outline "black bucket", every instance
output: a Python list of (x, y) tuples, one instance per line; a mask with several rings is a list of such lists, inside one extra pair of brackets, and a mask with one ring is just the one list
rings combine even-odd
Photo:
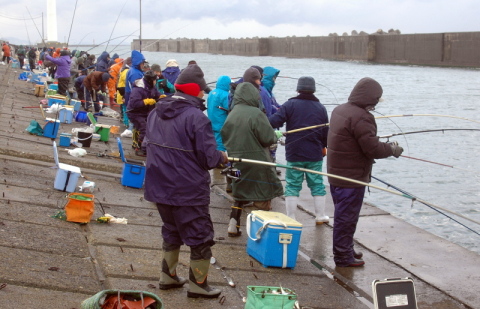
[(81, 143), (83, 147), (90, 147), (92, 139), (92, 133), (84, 132), (78, 132), (78, 142), (80, 142)]

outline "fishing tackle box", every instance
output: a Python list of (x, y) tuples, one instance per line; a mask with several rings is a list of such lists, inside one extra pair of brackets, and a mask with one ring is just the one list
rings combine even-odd
[(58, 151), (55, 140), (53, 143), (53, 148), (54, 158), (57, 169), (56, 176), (54, 182), (54, 188), (61, 191), (68, 192), (74, 192), (77, 185), (78, 180), (81, 174), (81, 168), (72, 165), (64, 164), (59, 162)]
[(417, 306), (414, 283), (412, 278), (406, 277), (408, 278), (396, 278), (380, 280), (374, 280), (372, 283), (374, 306), (375, 309), (386, 309), (390, 308), (401, 309), (417, 309)]
[(269, 211), (262, 211), (252, 211), (247, 217), (246, 228), (248, 236), (246, 252), (251, 256), (261, 263), (265, 267), (269, 267), (294, 268), (296, 264), (302, 229), (302, 224), (282, 213)]
[(44, 132), (44, 136), (47, 137), (54, 139), (56, 139), (58, 134), (58, 132), (60, 125), (60, 121), (59, 119), (47, 118), (45, 120), (46, 122), (43, 128)]
[(48, 97), (48, 105), (49, 107), (53, 105), (54, 104), (65, 105), (66, 103), (66, 98), (65, 96), (55, 95), (51, 95), (49, 96)]
[(118, 136), (117, 141), (119, 150), (122, 161), (124, 162), (122, 170), (121, 183), (124, 187), (125, 186), (136, 188), (142, 188), (144, 184), (146, 168), (144, 161), (128, 159), (125, 158), (121, 140)]

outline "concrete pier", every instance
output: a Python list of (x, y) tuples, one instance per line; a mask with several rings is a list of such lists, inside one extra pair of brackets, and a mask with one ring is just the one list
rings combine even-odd
[[(217, 263), (210, 268), (209, 283), (221, 289), (223, 298), (208, 300), (186, 298), (187, 285), (183, 288), (165, 291), (158, 290), (161, 256), (161, 220), (154, 204), (143, 199), (143, 190), (124, 187), (119, 183), (122, 163), (117, 157), (118, 147), (111, 134), (109, 142), (92, 142), (88, 155), (80, 158), (69, 156), (63, 147), (59, 147), (60, 162), (81, 167), (85, 179), (96, 183), (95, 196), (108, 214), (129, 219), (127, 224), (102, 224), (92, 221), (102, 215), (98, 202), (91, 223), (81, 225), (52, 218), (65, 204), (65, 193), (52, 188), (55, 172), (51, 139), (28, 134), (25, 130), (33, 118), (43, 125), (43, 118), (38, 108), (21, 108), (39, 105), (40, 98), (34, 96), (33, 84), (17, 80), (20, 70), (0, 65), (0, 279), (2, 308), (79, 308), (83, 300), (104, 289), (127, 289), (153, 292), (162, 299), (165, 308), (243, 308), (248, 285), (286, 287), (296, 291), (300, 308), (373, 308), (371, 282), (376, 279), (413, 277), (419, 308), (480, 308), (480, 276), (477, 271), (480, 260), (479, 255), (415, 227), (373, 206), (364, 205), (356, 235), (356, 249), (363, 252), (366, 265), (362, 268), (336, 268), (332, 256), (332, 227), (334, 223), (332, 199), (327, 197), (327, 213), (331, 218), (330, 223), (317, 227), (311, 214), (312, 202), (307, 190), (302, 191), (297, 219), (304, 225), (295, 269), (266, 268), (246, 253), (247, 234), (237, 238), (229, 238), (226, 231), (232, 197), (225, 192), (225, 180), (217, 168), (211, 171), (211, 214), (214, 224), (216, 245), (212, 248)], [(189, 262), (189, 247), (182, 246), (178, 274), (187, 277)], [(127, 157), (136, 159), (129, 138), (122, 138), (123, 146)], [(273, 211), (285, 212), (285, 204), (282, 198), (273, 200)], [(62, 124), (59, 133), (68, 132), (84, 123)], [(99, 117), (99, 123), (120, 125), (120, 121), (107, 117)], [(236, 286), (230, 287), (226, 278), (232, 279)], [(242, 219), (242, 228), (245, 232), (245, 215)], [(248, 206), (246, 213), (255, 210)]]

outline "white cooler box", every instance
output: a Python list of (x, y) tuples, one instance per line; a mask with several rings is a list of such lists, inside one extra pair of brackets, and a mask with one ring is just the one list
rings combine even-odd
[(77, 185), (78, 180), (81, 174), (81, 169), (78, 167), (66, 164), (60, 163), (59, 161), (57, 148), (55, 140), (53, 143), (54, 154), (54, 158), (57, 169), (56, 176), (54, 182), (54, 188), (61, 191), (68, 192), (74, 192)]
[(253, 211), (247, 216), (246, 228), (248, 236), (247, 245), (247, 253), (261, 263), (265, 267), (273, 266), (271, 267), (294, 268), (296, 264), (302, 229), (302, 224), (282, 213), (269, 211)]

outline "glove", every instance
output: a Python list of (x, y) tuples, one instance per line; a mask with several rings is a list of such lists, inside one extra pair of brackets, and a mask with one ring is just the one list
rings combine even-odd
[(147, 99), (149, 98), (143, 100), (143, 101), (145, 105), (153, 105), (157, 102), (156, 101), (155, 99)]
[(160, 99), (167, 97), (165, 94), (163, 94), (159, 96), (159, 100)]
[(327, 156), (327, 149), (325, 146), (322, 150), (322, 154), (324, 157)]
[(388, 143), (391, 147), (392, 148), (393, 156), (397, 158), (403, 153), (404, 149), (398, 145), (398, 142), (394, 141), (395, 142), (390, 142)]
[(283, 133), (283, 132), (276, 130), (275, 129), (275, 133), (278, 140), (279, 139), (284, 136)]

